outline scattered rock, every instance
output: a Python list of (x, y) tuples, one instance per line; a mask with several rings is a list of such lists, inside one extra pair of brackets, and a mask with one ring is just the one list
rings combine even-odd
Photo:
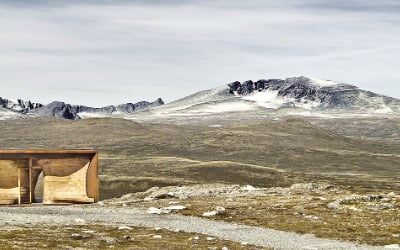
[(149, 195), (148, 197), (156, 199), (160, 199), (173, 198), (175, 197), (175, 194), (172, 192), (165, 190), (162, 189), (158, 191), (152, 193), (150, 197)]
[(258, 189), (256, 188), (255, 187), (250, 185), (245, 185), (247, 186), (243, 186), (241, 189), (241, 190), (246, 191), (254, 191)]
[(83, 230), (82, 233), (86, 233), (90, 234), (97, 233), (95, 231), (91, 230)]
[(180, 210), (184, 210), (188, 208), (184, 206), (179, 206), (179, 205), (177, 206), (172, 206), (166, 207), (163, 209), (171, 211)]
[[(381, 195), (369, 195), (363, 196), (357, 195), (353, 195), (351, 196), (345, 197), (337, 199), (334, 201), (327, 204), (327, 207), (331, 209), (349, 208), (350, 210), (353, 206), (356, 210), (357, 209), (363, 208), (375, 210), (380, 210), (391, 209), (395, 207), (392, 203), (383, 202), (385, 198)], [(349, 206), (348, 204), (352, 204), (354, 203), (358, 203), (358, 204), (357, 208), (353, 205)]]
[(212, 241), (216, 239), (212, 237), (211, 237), (207, 237), (206, 240), (208, 241)]
[(225, 208), (221, 206), (217, 206), (216, 209), (217, 214), (220, 215), (225, 214), (226, 213), (226, 209)]
[(162, 236), (160, 235), (153, 235), (153, 238), (156, 239), (162, 239)]
[(75, 233), (71, 235), (71, 238), (75, 240), (82, 240), (83, 239), (83, 235)]
[(158, 208), (152, 207), (151, 207), (147, 209), (147, 213), (152, 214), (157, 214), (159, 215), (165, 213), (167, 212), (163, 210)]
[(119, 229), (117, 230), (132, 230), (132, 228), (128, 226), (121, 226), (117, 228)]
[(201, 215), (204, 217), (212, 217), (217, 215), (221, 215), (226, 213), (226, 209), (224, 207), (218, 206), (217, 205), (216, 210), (207, 212), (205, 212)]
[(310, 215), (304, 215), (304, 218), (308, 219), (312, 219), (316, 220), (320, 219), (316, 216)]
[(385, 245), (384, 248), (387, 249), (400, 249), (400, 244), (393, 244), (389, 245)]
[(308, 200), (318, 200), (325, 201), (328, 199), (324, 197), (309, 197)]
[(87, 222), (83, 219), (79, 218), (78, 218), (74, 220), (76, 222), (74, 223), (83, 224)]
[(212, 217), (217, 215), (219, 213), (216, 211), (212, 211), (208, 212), (205, 212), (201, 215), (204, 217)]
[(337, 187), (334, 185), (327, 183), (297, 183), (292, 185), (291, 185), (290, 189), (292, 190), (304, 192), (305, 191), (310, 191), (317, 192), (324, 191), (337, 190)]
[(367, 203), (365, 207), (369, 209), (376, 210), (382, 210), (393, 209), (395, 207), (394, 204), (388, 203), (369, 203), (368, 205)]

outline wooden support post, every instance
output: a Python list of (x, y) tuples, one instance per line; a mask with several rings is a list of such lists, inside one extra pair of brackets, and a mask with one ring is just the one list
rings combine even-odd
[(33, 201), (33, 189), (32, 185), (33, 187), (32, 178), (32, 157), (29, 157), (29, 202), (32, 203)]
[(18, 166), (18, 204), (21, 204), (21, 170)]

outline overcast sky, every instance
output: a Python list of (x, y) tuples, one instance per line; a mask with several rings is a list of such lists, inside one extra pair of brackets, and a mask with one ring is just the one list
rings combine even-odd
[(153, 100), (161, 96), (166, 102), (183, 97), (197, 91), (216, 87), (237, 80), (257, 80), (261, 78), (283, 78), (301, 75), (350, 83), (365, 89), (400, 98), (400, 0), (282, 0), (278, 1), (258, 0), (212, 0), (208, 1), (192, 0), (112, 0), (58, 0), (0, 0), (0, 96), (10, 98), (25, 98), (44, 103), (59, 99), (73, 104), (99, 106), (144, 100)]

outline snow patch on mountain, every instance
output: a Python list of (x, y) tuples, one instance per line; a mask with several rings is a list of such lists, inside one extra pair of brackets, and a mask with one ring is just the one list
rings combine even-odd
[(204, 107), (190, 111), (192, 113), (204, 114), (205, 113), (215, 113), (234, 112), (249, 111), (254, 109), (253, 105), (250, 104), (245, 102), (229, 102), (225, 103), (218, 103), (210, 105), (204, 105)]
[(7, 110), (8, 109), (0, 108), (0, 120), (14, 119), (17, 118), (21, 117), (21, 115), (19, 113)]
[(391, 108), (384, 104), (382, 104), (381, 107), (375, 110), (374, 109), (374, 113), (381, 114), (391, 114), (395, 112), (391, 109)]
[(235, 95), (242, 98), (242, 99), (252, 101), (263, 107), (272, 109), (276, 109), (280, 107), (285, 103), (288, 102), (283, 98), (279, 97), (279, 91), (265, 90), (266, 91), (252, 93), (252, 94), (244, 96), (240, 96), (239, 94), (235, 93)]
[(94, 118), (101, 118), (108, 117), (111, 115), (107, 113), (96, 112), (92, 113), (94, 112), (81, 112), (80, 111), (79, 116), (81, 119)]
[(339, 83), (329, 80), (325, 80), (313, 78), (309, 78), (313, 84), (318, 86), (323, 87), (335, 86), (339, 84)]
[(279, 96), (279, 91), (271, 91), (273, 90), (267, 90), (253, 93), (241, 97), (238, 93), (234, 94), (242, 99), (255, 102), (259, 106), (269, 109), (277, 109), (285, 107), (294, 107), (306, 109), (311, 110), (318, 107), (321, 103), (317, 101), (313, 101), (307, 100), (303, 98), (299, 100), (296, 100), (292, 98)]

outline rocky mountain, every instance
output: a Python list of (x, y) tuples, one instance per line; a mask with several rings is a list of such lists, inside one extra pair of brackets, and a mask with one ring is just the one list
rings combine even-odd
[(9, 117), (15, 117), (23, 115), (54, 117), (74, 120), (94, 116), (110, 116), (114, 114), (128, 114), (164, 104), (163, 100), (159, 98), (153, 102), (142, 101), (137, 103), (129, 103), (118, 105), (112, 105), (100, 108), (96, 108), (79, 105), (71, 105), (64, 102), (55, 101), (45, 105), (38, 103), (33, 103), (29, 101), (20, 100), (14, 101), (8, 99), (0, 98), (0, 118)]
[(353, 85), (325, 80), (319, 80), (301, 76), (282, 79), (271, 79), (254, 81), (234, 82), (212, 89), (201, 91), (159, 107), (155, 107), (128, 117), (128, 119), (185, 123), (191, 122), (213, 124), (228, 124), (239, 121), (252, 121), (266, 119), (278, 119), (284, 116), (306, 116), (330, 118), (370, 116), (393, 116), (400, 115), (400, 100), (361, 89)]
[(392, 113), (400, 110), (400, 100), (360, 89), (356, 86), (324, 80), (313, 79), (302, 76), (300, 77), (294, 77), (283, 80), (279, 79), (259, 80), (255, 82), (250, 80), (242, 83), (236, 82), (228, 84), (230, 94), (240, 97), (244, 99), (254, 101), (263, 106), (268, 108), (297, 107), (312, 110), (321, 110), (368, 111), (379, 113)]

